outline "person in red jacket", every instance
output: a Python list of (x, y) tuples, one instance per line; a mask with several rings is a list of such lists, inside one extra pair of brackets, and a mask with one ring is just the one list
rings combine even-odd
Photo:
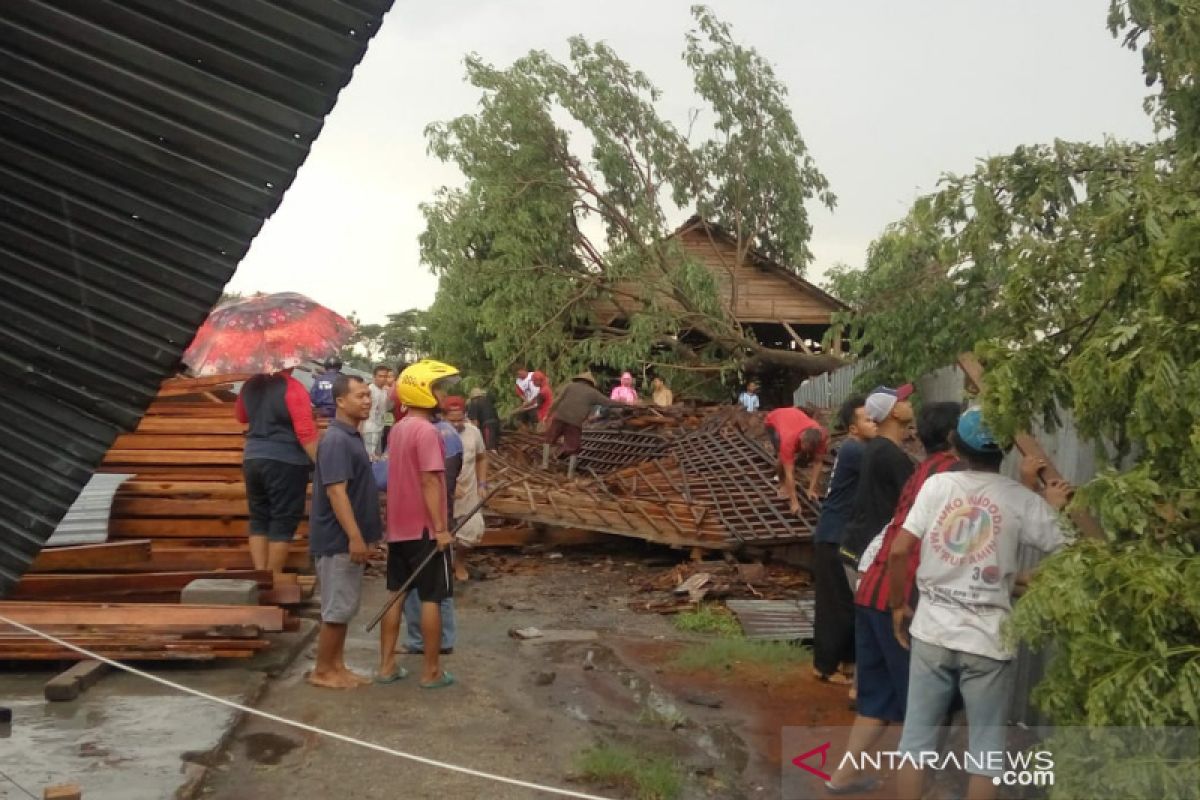
[(278, 576), (283, 572), (290, 546), (305, 511), (307, 488), (311, 466), (315, 460), (319, 436), (308, 392), (288, 369), (277, 373), (256, 375), (245, 382), (235, 404), (235, 416), (240, 422), (248, 424), (243, 457), (243, 469), (249, 513), (249, 545), (252, 563), (256, 570), (270, 570)]
[(789, 500), (789, 507), (792, 513), (799, 513), (800, 508), (795, 488), (795, 465), (811, 466), (810, 475), (806, 490), (807, 497), (814, 502), (818, 499), (818, 485), (823, 467), (822, 459), (828, 447), (829, 434), (821, 425), (800, 409), (795, 407), (777, 408), (766, 416), (765, 421), (767, 435), (778, 456), (777, 472), (780, 496)]

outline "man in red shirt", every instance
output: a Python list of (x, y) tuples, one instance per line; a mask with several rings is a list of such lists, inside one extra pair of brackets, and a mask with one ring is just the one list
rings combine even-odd
[(818, 498), (818, 486), (823, 465), (822, 460), (828, 447), (829, 435), (824, 428), (801, 409), (794, 407), (784, 407), (770, 412), (765, 419), (767, 434), (778, 456), (777, 472), (780, 482), (779, 495), (789, 500), (789, 507), (792, 513), (799, 513), (800, 508), (795, 488), (795, 464), (811, 467), (806, 493), (809, 499), (815, 502)]
[(278, 576), (283, 572), (294, 535), (305, 512), (307, 488), (311, 466), (315, 460), (319, 436), (314, 419), (308, 391), (292, 375), (291, 368), (276, 373), (256, 375), (244, 383), (235, 405), (235, 416), (240, 422), (248, 424), (243, 455), (243, 470), (249, 513), (249, 549), (255, 570), (270, 570)]
[[(424, 643), (424, 657), (420, 687), (432, 689), (452, 685), (455, 677), (440, 668), (441, 632), (441, 602), (453, 596), (453, 587), (445, 471), (445, 450), (442, 436), (433, 423), (434, 412), (458, 377), (458, 369), (432, 360), (422, 360), (405, 369), (397, 382), (397, 398), (409, 412), (392, 427), (388, 450), (386, 539), (388, 543), (387, 590), (396, 592), (411, 578), (421, 601), (421, 630)], [(389, 684), (406, 677), (407, 672), (396, 665), (396, 649), (405, 597), (391, 606), (381, 621), (381, 659), (375, 682)]]

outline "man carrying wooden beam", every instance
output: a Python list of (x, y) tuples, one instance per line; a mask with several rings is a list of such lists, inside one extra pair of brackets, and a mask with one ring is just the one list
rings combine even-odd
[(315, 667), (307, 681), (314, 686), (345, 689), (371, 683), (371, 679), (359, 675), (348, 669), (344, 661), (344, 648), (348, 624), (359, 609), (364, 571), (370, 547), (381, 539), (382, 527), (377, 491), (371, 464), (357, 427), (371, 414), (372, 394), (360, 377), (339, 374), (332, 387), (336, 415), (318, 448), (314, 478), (309, 540), (317, 571), (321, 601), (321, 622)]

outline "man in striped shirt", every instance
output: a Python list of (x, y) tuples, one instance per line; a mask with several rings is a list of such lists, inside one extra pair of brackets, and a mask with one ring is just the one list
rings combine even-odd
[[(895, 639), (889, 603), (888, 561), (892, 543), (899, 532), (922, 486), (931, 475), (962, 467), (951, 449), (949, 436), (957, 424), (961, 408), (960, 403), (927, 403), (917, 418), (917, 433), (927, 455), (903, 486), (891, 521), (881, 533), (883, 541), (874, 558), (860, 578), (855, 595), (855, 647), (858, 690), (856, 719), (847, 745), (847, 752), (869, 751), (889, 724), (903, 722), (908, 685), (909, 652)], [(826, 787), (834, 794), (868, 791), (876, 785), (875, 779), (864, 778), (848, 765), (833, 775)], [(919, 560), (919, 547), (910, 551), (905, 579), (906, 593), (915, 607), (915, 575)]]

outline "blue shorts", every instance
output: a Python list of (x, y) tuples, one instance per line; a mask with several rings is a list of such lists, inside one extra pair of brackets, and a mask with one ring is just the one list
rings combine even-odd
[(855, 605), (855, 632), (857, 692), (857, 711), (859, 715), (889, 722), (900, 722), (904, 721), (909, 681), (909, 653), (895, 640), (891, 613)]

